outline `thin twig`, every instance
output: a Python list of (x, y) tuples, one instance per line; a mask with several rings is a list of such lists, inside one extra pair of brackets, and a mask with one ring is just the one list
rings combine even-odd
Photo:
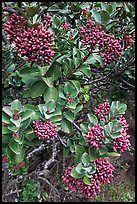
[(17, 187), (17, 186), (16, 182), (15, 185), (17, 197), (19, 197), (19, 191)]
[(44, 181), (49, 185), (50, 185), (50, 187), (54, 189), (57, 193), (58, 195), (59, 193), (59, 192), (47, 179), (40, 176), (37, 178), (40, 179)]
[(58, 137), (61, 143), (66, 147), (67, 147), (67, 146), (62, 139), (63, 138), (60, 138), (59, 134)]
[(7, 11), (13, 13), (19, 14), (18, 13), (15, 9), (7, 7), (6, 7), (2, 10)]
[[(6, 197), (12, 195), (13, 194), (17, 194), (17, 190), (13, 191), (11, 189), (11, 192), (4, 195), (1, 197)], [(23, 190), (18, 190), (18, 193), (22, 191)]]
[(71, 72), (72, 73), (70, 73), (63, 79), (62, 79), (61, 83), (62, 83), (68, 79), (81, 65), (86, 61), (89, 56), (90, 56), (91, 52), (90, 52), (86, 55), (88, 56), (86, 56), (82, 59), (81, 63), (78, 64)]
[(108, 78), (115, 70), (119, 65), (121, 58), (121, 56), (118, 61), (114, 67), (112, 70), (111, 68), (111, 70), (106, 76), (98, 78), (93, 80), (88, 83), (85, 83), (85, 85), (94, 83), (100, 81), (102, 81)]
[(27, 158), (33, 157), (32, 156), (40, 151), (44, 150), (46, 145), (47, 144), (43, 144), (41, 145), (37, 148), (36, 148), (27, 155)]
[(119, 69), (121, 70), (117, 72), (116, 75), (120, 75), (121, 74), (130, 66), (135, 62), (135, 57), (134, 57), (130, 59), (126, 65), (121, 68), (123, 69)]
[(135, 86), (129, 83), (123, 79), (120, 80), (125, 83), (125, 84), (129, 86), (134, 90), (135, 90)]
[(44, 166), (44, 170), (47, 170), (49, 165), (55, 161), (55, 158), (57, 154), (57, 150), (55, 141), (53, 139), (52, 144), (52, 155), (51, 159), (50, 159), (46, 162)]
[(72, 123), (77, 130), (81, 133), (82, 133), (82, 131), (79, 127), (75, 122), (72, 122)]

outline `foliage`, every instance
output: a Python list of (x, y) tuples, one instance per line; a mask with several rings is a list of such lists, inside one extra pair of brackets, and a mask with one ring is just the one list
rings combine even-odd
[[(2, 7), (2, 30), (3, 39), (2, 50), (3, 59), (2, 68), (3, 102), (2, 115), (2, 135), (3, 153), (8, 157), (9, 169), (12, 175), (27, 174), (29, 167), (29, 160), (27, 154), (31, 147), (35, 148), (50, 141), (46, 139), (52, 135), (52, 138), (55, 142), (60, 141), (60, 136), (64, 135), (65, 139), (64, 158), (74, 155), (74, 167), (71, 172), (71, 176), (75, 179), (82, 178), (85, 185), (92, 186), (91, 179), (96, 172), (95, 161), (102, 158), (120, 156), (123, 151), (129, 149), (130, 144), (127, 133), (128, 126), (123, 116), (127, 108), (126, 104), (122, 103), (118, 100), (114, 100), (108, 96), (104, 99), (101, 98), (101, 91), (107, 87), (108, 92), (111, 84), (124, 88), (123, 84), (128, 88), (134, 89), (135, 72), (133, 64), (134, 60), (134, 3), (130, 2), (66, 2), (20, 2), (3, 2)], [(29, 201), (37, 201), (37, 193), (29, 197), (30, 184), (26, 179), (26, 185), (28, 189), (23, 191), (22, 196), (22, 202)], [(108, 103), (108, 107), (102, 104), (103, 108), (92, 107), (92, 102), (98, 103), (97, 99), (98, 95), (102, 102)], [(58, 133), (54, 138), (53, 127), (55, 127)], [(33, 127), (35, 123), (37, 127)]]
[(35, 180), (28, 177), (26, 177), (23, 179), (22, 186), (22, 191), (19, 196), (18, 201), (19, 202), (38, 202), (38, 185), (36, 181)]

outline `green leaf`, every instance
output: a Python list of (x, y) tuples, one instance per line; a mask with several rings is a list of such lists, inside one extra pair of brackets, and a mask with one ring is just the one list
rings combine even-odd
[(82, 168), (86, 171), (86, 175), (90, 178), (92, 177), (90, 176), (96, 172), (96, 170), (95, 165), (91, 163), (86, 167), (84, 167)]
[(44, 67), (38, 66), (39, 71), (41, 72), (42, 76), (44, 76), (49, 69), (51, 67), (49, 65), (47, 66), (42, 66)]
[(11, 108), (12, 112), (13, 110), (20, 111), (22, 106), (21, 107), (21, 102), (17, 99), (15, 100), (11, 103)]
[(127, 110), (127, 105), (125, 104), (120, 104), (119, 109), (118, 107), (119, 114), (125, 114), (126, 108)]
[(11, 140), (10, 141), (9, 146), (12, 151), (16, 154), (20, 154), (20, 153), (22, 150), (22, 145), (21, 145), (18, 143), (13, 139)]
[(24, 144), (28, 146), (33, 146), (31, 147), (35, 146), (39, 146), (41, 144), (41, 140), (40, 140), (37, 138), (33, 139), (32, 141), (26, 140), (24, 140)]
[(7, 134), (12, 132), (8, 129), (9, 128), (4, 127), (2, 127), (2, 135)]
[(2, 122), (8, 124), (10, 124), (10, 117), (4, 112), (2, 112)]
[(31, 85), (30, 90), (29, 90), (31, 98), (36, 98), (42, 95), (44, 92), (46, 88), (46, 84), (42, 81), (39, 81), (35, 82), (35, 83)]
[(62, 120), (62, 116), (60, 115), (58, 115), (54, 116), (54, 114), (51, 118), (52, 122), (54, 123), (58, 122)]
[(74, 100), (70, 105), (69, 101), (66, 105), (66, 109), (67, 108), (73, 111), (76, 109), (76, 104)]
[(24, 111), (26, 112), (23, 112), (20, 114), (21, 118), (21, 122), (22, 122), (30, 118), (35, 115), (35, 112), (32, 110), (28, 110), (30, 109), (26, 110)]
[(8, 147), (7, 146), (6, 151), (7, 155), (10, 159), (13, 164), (17, 164), (23, 161), (25, 153), (25, 149), (23, 147), (21, 150), (20, 154), (16, 154)]
[(51, 100), (46, 103), (48, 109), (50, 109), (50, 113), (55, 111), (56, 105), (55, 101), (53, 100)]
[(77, 179), (78, 178), (82, 178), (83, 176), (83, 174), (79, 174), (76, 170), (75, 167), (71, 170), (71, 174), (70, 174), (72, 177)]
[(94, 125), (98, 123), (98, 121), (97, 117), (93, 114), (87, 114), (91, 124), (92, 122)]
[(75, 151), (76, 159), (79, 160), (80, 160), (81, 157), (85, 151), (85, 148), (79, 145), (75, 145)]
[(96, 22), (102, 23), (101, 22), (101, 16), (100, 15), (96, 10), (92, 9), (91, 11), (94, 18)]
[(86, 139), (82, 136), (79, 140), (79, 144), (83, 146), (86, 146)]
[(70, 122), (64, 118), (63, 120), (62, 118), (61, 125), (62, 131), (69, 134), (72, 130), (72, 126), (71, 122)]
[(102, 22), (108, 22), (110, 19), (110, 15), (108, 11), (104, 10), (100, 10), (100, 13), (102, 18)]
[(82, 163), (79, 163), (75, 168), (75, 169), (79, 174), (83, 174), (85, 171), (82, 169), (83, 167)]
[(66, 117), (64, 118), (71, 122), (73, 122), (75, 118), (75, 117), (74, 113), (69, 110), (65, 110), (67, 111), (63, 112), (63, 116)]
[(111, 5), (113, 9), (113, 13), (115, 11), (117, 6), (117, 2), (111, 2)]
[(112, 115), (114, 115), (116, 107), (116, 101), (114, 101), (111, 103), (110, 110), (111, 114), (112, 112)]
[(70, 81), (74, 86), (79, 93), (81, 87), (80, 85), (80, 82), (76, 80), (70, 80)]
[(104, 126), (105, 133), (107, 134), (111, 133), (113, 127), (113, 123), (111, 122), (108, 123), (108, 124)]
[(76, 109), (75, 107), (74, 113), (77, 114), (78, 112), (82, 110), (83, 106), (83, 104), (77, 104)]
[(113, 12), (113, 8), (112, 5), (108, 5), (107, 7), (107, 11), (111, 14)]
[(64, 88), (64, 92), (66, 95), (70, 95), (72, 97), (76, 97), (78, 95), (79, 91), (71, 82), (72, 81), (67, 81), (65, 84)]
[(25, 136), (30, 142), (37, 137), (36, 136), (33, 132), (31, 133), (29, 133), (25, 134)]
[(18, 72), (18, 74), (22, 79), (23, 82), (29, 87), (33, 84), (38, 81), (41, 81), (42, 80), (42, 76), (38, 68), (37, 66), (36, 68), (35, 64), (31, 69), (28, 66), (22, 69)]
[(122, 132), (114, 132), (116, 133), (111, 133), (110, 137), (111, 135), (111, 139), (112, 137), (113, 139), (118, 138), (122, 136), (121, 133)]
[(49, 87), (53, 87), (53, 83), (54, 79), (53, 76), (51, 77), (46, 78), (44, 77), (42, 78), (47, 85)]
[(21, 118), (17, 119), (19, 120), (15, 120), (12, 118), (10, 118), (10, 121), (15, 125), (17, 126), (15, 127), (20, 127), (21, 122)]
[(96, 160), (96, 159), (100, 158), (100, 156), (96, 150), (92, 148), (89, 147), (88, 151), (89, 149), (89, 157), (91, 162)]
[(13, 132), (17, 132), (19, 129), (19, 127), (17, 127), (14, 125), (9, 125), (8, 128), (10, 130)]
[(108, 150), (106, 146), (99, 148), (99, 154), (101, 155), (105, 154)]
[(11, 139), (11, 134), (6, 134), (2, 135), (2, 147), (5, 148), (6, 148), (9, 143)]
[(107, 151), (106, 156), (111, 157), (121, 156), (121, 154), (116, 152), (108, 152)]
[(24, 139), (24, 135), (22, 131), (19, 131), (18, 133), (18, 137), (14, 137), (14, 140), (21, 145), (22, 144), (23, 144)]
[(101, 66), (103, 66), (103, 62), (101, 56), (97, 54), (93, 53), (92, 55), (95, 59), (95, 60), (99, 62)]
[(12, 117), (13, 115), (13, 114), (10, 107), (9, 106), (5, 106), (5, 108), (4, 106), (2, 110), (8, 115)]
[(24, 107), (25, 111), (26, 110), (30, 109), (29, 110), (37, 111), (38, 109), (38, 107), (34, 105), (30, 104), (25, 104)]
[(92, 186), (91, 179), (86, 176), (84, 176), (83, 181), (86, 185)]
[(44, 98), (45, 102), (47, 102), (51, 100), (52, 100), (56, 101), (58, 98), (58, 92), (56, 88), (54, 87), (47, 87), (45, 91), (44, 89), (45, 93), (44, 91)]
[(21, 124), (21, 130), (23, 131), (27, 129), (27, 128), (30, 124), (32, 118), (30, 119), (29, 117), (28, 119), (23, 121)]
[(70, 154), (70, 149), (68, 148), (64, 148), (63, 152), (63, 156), (66, 158), (69, 158)]
[(82, 123), (81, 122), (80, 127), (81, 129), (84, 134), (87, 134), (88, 132), (88, 123), (86, 122)]
[(61, 21), (61, 19), (59, 17), (55, 16), (53, 16), (52, 21), (53, 19), (53, 23), (57, 26), (55, 27), (59, 26), (59, 25)]
[(39, 12), (39, 7), (37, 6), (24, 6), (26, 12), (29, 17), (32, 17)]
[(105, 3), (101, 2), (101, 8), (102, 10), (106, 10), (106, 6)]
[(91, 70), (89, 65), (87, 64), (82, 64), (79, 69), (79, 71), (81, 71), (83, 73), (89, 78), (91, 77)]
[(90, 161), (89, 156), (86, 152), (81, 156), (81, 160), (83, 164), (88, 164)]

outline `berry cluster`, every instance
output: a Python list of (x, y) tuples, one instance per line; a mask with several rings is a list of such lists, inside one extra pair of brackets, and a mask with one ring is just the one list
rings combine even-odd
[(107, 102), (102, 103), (104, 104), (97, 105), (99, 106), (95, 108), (94, 113), (100, 120), (105, 120), (106, 119), (106, 115), (108, 114), (110, 109), (110, 105), (109, 102), (105, 101)]
[(12, 41), (12, 45), (17, 48), (17, 52), (21, 54), (21, 56), (26, 56), (26, 61), (30, 62), (30, 66), (32, 66), (34, 62), (43, 67), (45, 62), (46, 63), (50, 64), (54, 55), (55, 52), (51, 49), (51, 45), (53, 41), (52, 36), (53, 38), (53, 33), (47, 30), (51, 24), (51, 17), (49, 16), (44, 16), (45, 20), (43, 22), (45, 27), (38, 26), (37, 28), (26, 28), (25, 26), (26, 22), (23, 17), (13, 14), (9, 22), (5, 23), (5, 29), (4, 29), (8, 34), (8, 36), (11, 44)]
[(82, 16), (86, 18), (87, 16), (88, 18), (89, 11), (86, 9), (82, 9), (82, 13), (81, 11)]
[(57, 137), (58, 131), (55, 125), (50, 121), (44, 121), (40, 120), (38, 121), (33, 121), (34, 131), (35, 135), (41, 140), (51, 139), (49, 140), (51, 140)]
[(109, 65), (112, 60), (114, 60), (114, 59), (119, 57), (122, 53), (122, 47), (119, 40), (116, 39), (115, 36), (107, 36), (105, 40), (104, 41), (104, 46), (103, 44), (104, 50), (100, 52), (101, 56), (105, 66)]
[(42, 17), (43, 21), (43, 25), (46, 29), (46, 30), (50, 27), (51, 27), (52, 22), (51, 18), (52, 17), (45, 14), (43, 14), (43, 19)]
[(133, 38), (130, 34), (129, 36), (124, 36), (125, 48), (127, 48), (131, 46), (132, 46), (133, 42), (133, 41), (132, 37)]
[(95, 25), (95, 23), (93, 21), (89, 20), (87, 20), (87, 22), (85, 26), (80, 28), (81, 41), (86, 48), (92, 53), (95, 48), (97, 45), (99, 49), (99, 53), (101, 56), (105, 66), (106, 66), (115, 58), (119, 57), (122, 53), (122, 48), (120, 44), (120, 41), (115, 38), (114, 36), (110, 36), (103, 31), (101, 26)]
[(86, 143), (88, 144), (86, 145), (91, 145), (91, 147), (95, 148), (97, 150), (100, 146), (101, 148), (103, 144), (103, 140), (105, 137), (102, 132), (104, 129), (101, 125), (100, 127), (100, 124), (96, 124), (91, 128), (89, 128), (88, 133), (89, 134), (83, 136), (88, 139)]
[(114, 167), (109, 161), (108, 162), (106, 158), (102, 158), (94, 161), (94, 165), (96, 166), (96, 171), (94, 177), (104, 184), (109, 183), (110, 183), (110, 178), (114, 177), (113, 176)]
[(71, 104), (74, 102), (74, 98), (73, 97), (69, 97), (65, 99), (67, 100), (67, 102)]
[(6, 163), (8, 160), (7, 156), (3, 156), (2, 159), (2, 163)]
[(110, 183), (110, 178), (113, 177), (113, 173), (114, 169), (113, 165), (109, 162), (108, 162), (106, 158), (102, 158), (95, 161), (94, 160), (94, 164), (96, 167), (96, 172), (92, 175), (91, 180), (92, 185), (90, 186), (86, 185), (81, 178), (77, 179), (73, 178), (70, 174), (71, 174), (71, 170), (72, 170), (74, 166), (70, 167), (69, 166), (67, 170), (65, 170), (65, 174), (62, 177), (62, 179), (64, 183), (67, 188), (72, 190), (75, 191), (79, 190), (82, 193), (91, 200), (92, 200), (95, 195), (96, 197), (96, 195), (100, 190), (101, 183), (106, 184), (106, 183)]
[(51, 32), (45, 30), (45, 29), (38, 26), (37, 29), (32, 28), (28, 28), (27, 31), (25, 29), (23, 33), (18, 33), (17, 37), (15, 40), (15, 45), (17, 49), (17, 50), (22, 56), (26, 56), (27, 57), (26, 60), (31, 63), (31, 67), (35, 61), (38, 65), (43, 66), (46, 61), (49, 65), (52, 60), (53, 55), (54, 57), (54, 51), (50, 48), (51, 44), (53, 41), (52, 39), (53, 33), (49, 33)]
[(25, 163), (24, 162), (20, 162), (19, 164), (13, 167), (13, 171), (14, 169), (15, 171), (19, 169), (24, 166), (25, 166)]
[(12, 41), (13, 43), (16, 38), (18, 33), (23, 33), (25, 29), (26, 21), (22, 16), (19, 16), (14, 13), (11, 17), (8, 22), (4, 23), (5, 29), (4, 27), (4, 31), (6, 31), (8, 35), (8, 39), (11, 44)]
[(61, 24), (64, 30), (69, 31), (71, 30), (70, 24), (69, 24), (65, 21), (63, 21), (62, 24)]
[(121, 137), (119, 137), (113, 140), (113, 144), (112, 147), (115, 152), (119, 151), (121, 153), (129, 149), (130, 144), (131, 145), (129, 140), (130, 136), (130, 135), (127, 134), (128, 127), (129, 125), (127, 123), (125, 118), (121, 115), (119, 118), (119, 121), (122, 127), (121, 133)]

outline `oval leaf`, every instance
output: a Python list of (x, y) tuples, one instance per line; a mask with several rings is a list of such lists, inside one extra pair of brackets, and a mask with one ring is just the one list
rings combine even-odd
[(14, 140), (15, 139), (12, 139), (9, 144), (10, 149), (16, 154), (20, 154), (22, 147), (22, 145), (21, 145)]
[(81, 160), (83, 164), (88, 164), (90, 161), (89, 156), (86, 152), (81, 156)]
[(87, 114), (89, 119), (91, 123), (96, 124), (98, 123), (98, 121), (97, 117), (93, 114)]
[(110, 16), (109, 12), (105, 10), (101, 10), (100, 13), (102, 18), (102, 22), (108, 22), (110, 20)]
[(80, 159), (82, 155), (85, 151), (84, 147), (83, 147), (79, 145), (75, 145), (75, 151), (76, 159), (79, 160), (80, 160)]
[(91, 180), (91, 179), (86, 176), (84, 176), (83, 181), (85, 184), (91, 186), (92, 185)]
[(47, 86), (46, 85), (44, 81), (38, 81), (33, 84), (31, 86), (29, 91), (31, 98), (36, 98), (42, 95), (44, 92)]
[(51, 100), (52, 100), (56, 101), (58, 98), (58, 92), (56, 88), (54, 87), (47, 87), (46, 91), (45, 89), (44, 92), (45, 90), (44, 94), (44, 98), (45, 102), (47, 102)]
[(21, 102), (17, 99), (15, 100), (11, 103), (11, 108), (12, 112), (13, 110), (20, 111), (22, 106), (21, 107)]
[(71, 174), (70, 174), (72, 177), (77, 179), (78, 178), (82, 178), (83, 176), (83, 175), (78, 173), (75, 168), (75, 167), (71, 170)]
[(100, 15), (96, 10), (92, 9), (91, 11), (94, 18), (96, 22), (102, 23), (101, 22), (101, 16)]

